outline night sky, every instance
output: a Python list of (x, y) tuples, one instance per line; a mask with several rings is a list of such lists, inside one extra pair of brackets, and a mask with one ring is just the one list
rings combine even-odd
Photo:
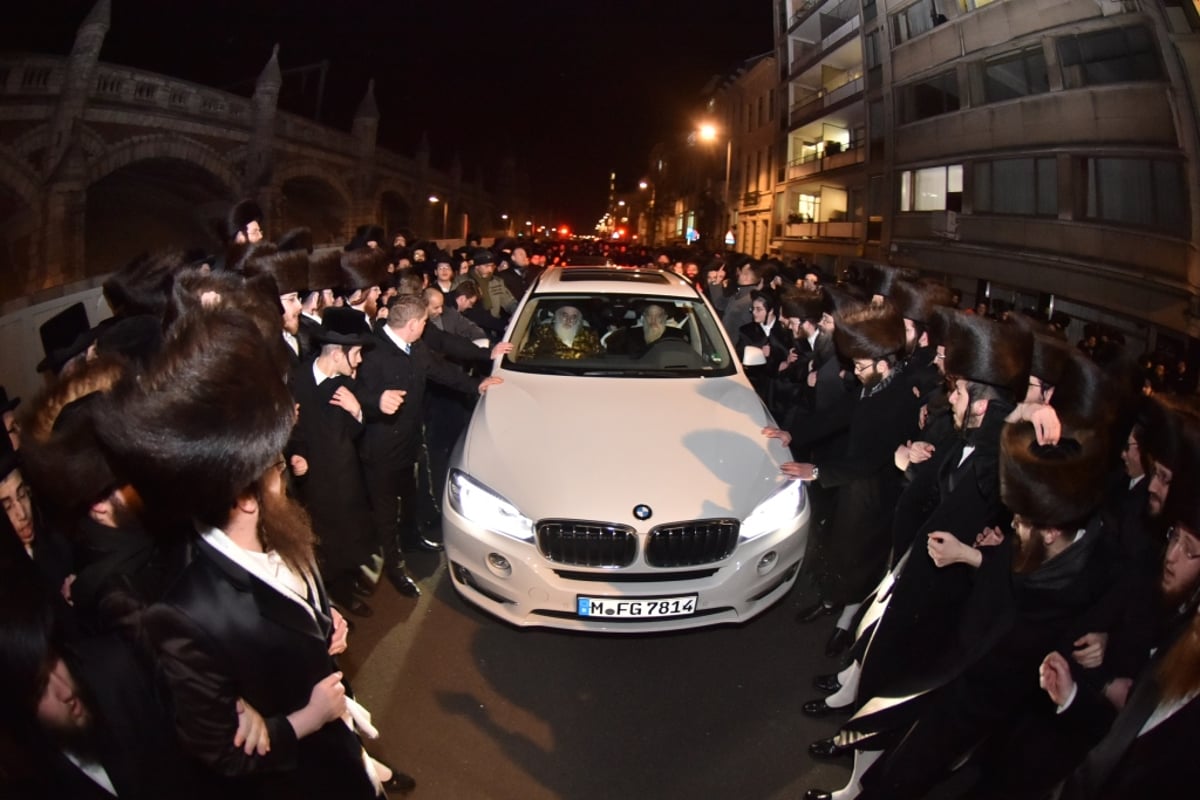
[[(113, 0), (112, 24), (101, 57), (103, 61), (125, 64), (247, 94), (276, 41), (279, 45), (283, 71), (330, 60), (321, 119), (348, 131), (353, 112), (373, 76), (380, 110), (380, 145), (410, 155), (427, 132), (434, 165), (445, 170), (458, 153), (468, 181), (480, 174), (490, 189), (498, 160), (510, 153), (530, 176), (538, 208), (553, 211), (576, 230), (588, 230), (605, 209), (608, 170), (617, 170), (619, 188), (631, 188), (646, 169), (649, 151), (656, 142), (686, 135), (700, 106), (702, 89), (712, 77), (772, 48), (771, 0), (330, 0)], [(66, 53), (94, 0), (45, 0), (6, 7), (0, 31), (0, 49)], [(316, 109), (316, 74), (305, 87), (298, 72), (285, 79), (284, 107), (312, 115)]]

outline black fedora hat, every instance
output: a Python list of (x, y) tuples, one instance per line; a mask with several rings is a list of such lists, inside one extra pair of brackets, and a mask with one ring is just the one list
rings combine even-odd
[(0, 384), (0, 413), (6, 413), (15, 409), (21, 403), (21, 398), (17, 397), (9, 398), (5, 387)]
[(39, 332), (45, 357), (40, 361), (36, 368), (39, 373), (51, 369), (56, 373), (71, 359), (86, 350), (94, 338), (85, 308), (82, 302), (77, 302), (50, 318), (39, 327)]
[(348, 307), (332, 307), (324, 309), (321, 326), (311, 334), (313, 341), (323, 344), (330, 344), (346, 346), (361, 346), (365, 348), (373, 347), (377, 340), (370, 329), (362, 312)]

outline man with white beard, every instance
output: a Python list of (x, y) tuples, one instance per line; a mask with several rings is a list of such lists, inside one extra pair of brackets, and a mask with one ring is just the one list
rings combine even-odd
[(520, 353), (522, 357), (545, 358), (549, 357), (565, 360), (576, 360), (597, 355), (602, 350), (599, 338), (591, 329), (583, 325), (583, 317), (579, 308), (569, 305), (563, 305), (555, 311), (552, 324), (538, 326)]

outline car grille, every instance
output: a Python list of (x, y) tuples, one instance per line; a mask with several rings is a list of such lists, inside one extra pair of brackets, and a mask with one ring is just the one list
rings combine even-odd
[[(539, 550), (547, 559), (558, 564), (598, 568), (628, 567), (635, 562), (638, 548), (638, 537), (634, 529), (624, 525), (574, 520), (544, 520), (537, 525), (537, 541)], [(663, 568), (689, 567), (715, 563), (725, 559), (733, 552), (738, 540), (740, 525), (736, 519), (713, 519), (667, 524), (652, 529), (646, 539), (644, 559), (649, 566)]]
[(591, 567), (625, 567), (633, 563), (637, 553), (637, 537), (635, 531), (627, 526), (570, 520), (547, 520), (539, 523), (537, 530), (538, 550), (550, 561), (563, 564)]
[(659, 526), (651, 531), (646, 545), (645, 560), (649, 565), (657, 567), (682, 567), (713, 563), (724, 559), (732, 553), (737, 543), (740, 525), (735, 519), (717, 519), (713, 520), (702, 520)]

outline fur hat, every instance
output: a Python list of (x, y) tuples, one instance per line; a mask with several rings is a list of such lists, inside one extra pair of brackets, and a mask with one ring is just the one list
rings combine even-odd
[(1030, 360), (1032, 349), (1032, 336), (1026, 331), (979, 316), (948, 310), (942, 314), (947, 321), (944, 342), (946, 352), (944, 364), (945, 374), (959, 376), (971, 381), (990, 385), (1008, 390), (1018, 402), (1023, 399), (1028, 385)]
[(1200, 428), (1200, 417), (1192, 407), (1181, 402), (1176, 396), (1155, 394), (1143, 406), (1144, 437), (1141, 443), (1141, 451), (1173, 471), (1179, 470), (1185, 450), (1185, 428), (1192, 429)]
[(1067, 343), (1055, 337), (1040, 333), (1034, 335), (1034, 345), (1030, 370), (1030, 374), (1040, 379), (1044, 383), (1055, 387), (1060, 383), (1067, 365), (1076, 353)]
[(870, 298), (863, 295), (860, 289), (849, 284), (834, 285), (823, 285), (821, 289), (823, 301), (823, 313), (828, 313), (836, 318), (840, 318), (843, 314), (848, 314), (868, 304)]
[(1178, 421), (1175, 457), (1171, 482), (1172, 490), (1168, 491), (1162, 515), (1168, 524), (1181, 522), (1189, 527), (1192, 532), (1200, 533), (1200, 501), (1194, 493), (1194, 487), (1200, 484), (1200, 423), (1192, 416), (1182, 416)]
[(143, 253), (109, 276), (102, 285), (103, 294), (115, 316), (131, 316), (145, 314), (163, 315), (175, 276), (192, 260), (192, 255), (183, 251), (176, 251), (155, 256)]
[(921, 324), (928, 324), (936, 307), (953, 307), (954, 303), (953, 296), (949, 288), (937, 283), (926, 281), (914, 283), (902, 280), (894, 283), (888, 296), (890, 301), (895, 305), (902, 318), (908, 319)]
[(345, 245), (344, 250), (349, 251), (368, 248), (368, 242), (374, 241), (380, 249), (387, 247), (391, 244), (386, 238), (381, 226), (369, 224), (359, 225), (353, 238)]
[(787, 293), (782, 303), (782, 312), (784, 316), (814, 322), (820, 319), (824, 311), (824, 300), (820, 292), (799, 290)]
[(897, 282), (904, 280), (915, 282), (918, 277), (917, 272), (911, 269), (891, 266), (887, 264), (865, 262), (861, 262), (857, 265), (865, 288), (869, 296), (879, 295), (890, 298), (892, 290)]
[(276, 243), (280, 252), (301, 250), (310, 255), (313, 251), (314, 247), (311, 229), (307, 227), (301, 227), (290, 230), (280, 237)]
[(112, 353), (122, 356), (140, 367), (146, 366), (161, 349), (163, 340), (162, 315), (140, 314), (122, 318), (106, 328), (96, 337), (96, 354)]
[(246, 227), (253, 221), (258, 221), (261, 227), (264, 217), (262, 210), (256, 202), (250, 199), (243, 199), (234, 205), (227, 214), (224, 226), (222, 230), (222, 240), (228, 243), (233, 241), (239, 232), (243, 232)]
[(363, 247), (344, 252), (340, 259), (341, 278), (337, 286), (350, 293), (384, 283), (387, 279), (387, 255), (382, 249)]
[(341, 267), (341, 260), (344, 252), (341, 247), (332, 246), (314, 250), (308, 257), (308, 272), (305, 286), (311, 291), (316, 291), (340, 287), (343, 279)]
[(258, 328), (246, 315), (229, 310), (202, 310), (177, 321), (161, 356), (139, 380), (122, 382), (95, 410), (96, 431), (118, 470), (125, 473), (149, 506), (218, 527), (225, 524), (234, 503), (283, 452), (294, 422), (292, 399), (269, 356)]
[(87, 511), (89, 506), (109, 493), (120, 482), (97, 438), (93, 412), (102, 394), (98, 391), (93, 391), (65, 405), (57, 414), (48, 438), (26, 437), (22, 443), (22, 473), (31, 485), (43, 508), (62, 515), (62, 524), (74, 524)]
[(308, 286), (308, 276), (309, 254), (303, 249), (281, 250), (274, 244), (263, 247), (255, 246), (255, 251), (243, 261), (241, 272), (247, 277), (266, 276), (274, 280), (280, 296), (294, 292), (303, 293)]
[(377, 340), (367, 323), (363, 313), (355, 309), (346, 307), (331, 307), (324, 310), (321, 325), (312, 335), (312, 341), (324, 344), (333, 344), (345, 346), (361, 346), (365, 348), (373, 347)]
[(898, 353), (905, 347), (905, 331), (902, 319), (892, 305), (886, 303), (878, 306), (860, 308), (839, 318), (834, 333), (834, 341), (838, 354), (847, 359), (864, 359), (881, 360)]
[(94, 338), (85, 308), (82, 302), (76, 302), (50, 318), (38, 328), (45, 356), (35, 368), (40, 373), (51, 369), (56, 375), (66, 363), (89, 347)]
[(1059, 526), (1084, 520), (1097, 508), (1103, 499), (1107, 466), (1107, 448), (1103, 435), (1092, 429), (1072, 429), (1065, 427), (1057, 445), (1038, 445), (1033, 425), (1027, 421), (1005, 425), (1001, 437), (1000, 478), (1002, 502), (1014, 513), (1027, 518), (1036, 526)]
[(1093, 427), (1105, 430), (1115, 420), (1119, 398), (1119, 390), (1099, 366), (1077, 350), (1071, 350), (1057, 382), (1051, 382), (1054, 388), (1049, 403), (1055, 410), (1061, 420), (1082, 427)]

